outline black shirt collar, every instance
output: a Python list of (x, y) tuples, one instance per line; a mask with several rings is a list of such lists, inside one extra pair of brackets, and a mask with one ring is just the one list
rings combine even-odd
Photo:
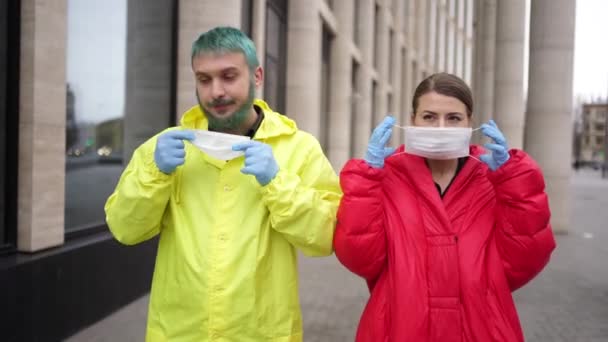
[(264, 118), (264, 113), (262, 109), (256, 105), (254, 105), (254, 110), (255, 110), (257, 114), (257, 118), (251, 128), (247, 131), (245, 135), (248, 136), (252, 139), (259, 128)]
[(448, 185), (442, 193), (440, 185), (436, 183), (434, 183), (442, 199), (452, 184), (454, 180), (463, 167), (468, 157), (460, 157), (462, 158), (458, 158), (458, 161), (456, 171), (453, 177)]

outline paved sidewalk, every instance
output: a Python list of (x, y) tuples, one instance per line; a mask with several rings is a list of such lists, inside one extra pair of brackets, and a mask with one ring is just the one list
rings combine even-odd
[[(573, 176), (573, 224), (569, 234), (557, 236), (558, 247), (548, 267), (531, 283), (514, 294), (527, 341), (536, 342), (608, 342), (608, 241), (608, 180), (602, 180), (596, 172), (580, 171)], [(305, 342), (332, 342), (353, 341), (359, 317), (368, 295), (365, 284), (345, 270), (334, 257), (313, 259), (302, 257), (300, 261), (301, 300), (304, 318)], [(72, 337), (67, 341), (143, 341), (148, 297), (144, 296), (121, 310)]]
[(527, 341), (558, 342), (608, 342), (608, 179), (601, 179), (599, 173), (583, 170), (573, 176), (573, 219), (569, 234), (564, 236), (558, 236), (558, 246), (549, 265), (535, 280), (514, 294)]

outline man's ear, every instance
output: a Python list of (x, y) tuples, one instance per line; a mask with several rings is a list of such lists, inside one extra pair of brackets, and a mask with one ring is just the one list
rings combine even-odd
[(262, 86), (264, 78), (264, 72), (262, 67), (260, 66), (258, 66), (254, 71), (254, 75), (256, 89)]

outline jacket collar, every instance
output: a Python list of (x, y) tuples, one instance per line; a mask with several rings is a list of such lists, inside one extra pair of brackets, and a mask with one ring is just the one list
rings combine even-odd
[[(297, 130), (297, 126), (295, 122), (283, 115), (272, 110), (266, 102), (260, 99), (255, 99), (253, 103), (264, 111), (264, 119), (254, 137), (257, 140), (261, 140), (279, 136), (294, 134)], [(180, 121), (182, 127), (191, 129), (208, 130), (208, 120), (205, 113), (199, 105), (196, 105), (185, 112)]]
[[(409, 182), (434, 210), (441, 226), (448, 232), (452, 230), (449, 210), (451, 202), (458, 198), (458, 194), (468, 185), (471, 178), (488, 169), (476, 160), (469, 158), (453, 182), (443, 200), (440, 196), (437, 190), (430, 171), (423, 157), (404, 153), (404, 146), (400, 146), (393, 156), (387, 158), (386, 163), (391, 166), (395, 172), (405, 175), (409, 180)], [(485, 153), (485, 151), (482, 147), (475, 145), (470, 145), (470, 154), (476, 158)]]

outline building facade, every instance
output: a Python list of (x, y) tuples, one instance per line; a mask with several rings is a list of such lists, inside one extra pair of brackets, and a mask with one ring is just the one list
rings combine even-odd
[[(0, 2), (0, 157), (0, 185), (3, 195), (0, 205), (0, 300), (4, 341), (62, 339), (149, 291), (157, 240), (128, 248), (115, 243), (106, 227), (103, 206), (135, 148), (151, 136), (177, 121), (185, 110), (196, 104), (190, 61), (190, 46), (200, 33), (220, 24), (239, 27), (253, 39), (265, 71), (264, 85), (257, 95), (267, 100), (272, 107), (297, 121), (299, 127), (316, 135), (337, 172), (349, 158), (364, 156), (371, 130), (390, 112), (402, 126), (409, 123), (412, 95), (417, 84), (429, 74), (444, 71), (457, 74), (473, 87), (475, 96), (474, 125), (495, 118), (513, 147), (526, 148), (544, 168), (557, 231), (567, 229), (569, 208), (567, 182), (570, 170), (570, 140), (561, 137), (571, 135), (572, 69), (575, 0), (534, 0), (529, 10), (525, 0), (224, 0), (15, 0)], [(530, 13), (530, 60), (524, 60), (526, 13)], [(401, 130), (394, 130), (393, 146), (405, 141)], [(524, 80), (524, 65), (529, 63), (529, 80)], [(553, 32), (555, 22), (560, 22), (560, 30)]]
[(604, 103), (594, 103), (592, 104), (583, 104), (582, 117), (582, 131), (579, 137), (580, 151), (579, 161), (586, 164), (599, 165), (605, 162), (605, 150), (606, 128), (608, 116), (608, 104)]

